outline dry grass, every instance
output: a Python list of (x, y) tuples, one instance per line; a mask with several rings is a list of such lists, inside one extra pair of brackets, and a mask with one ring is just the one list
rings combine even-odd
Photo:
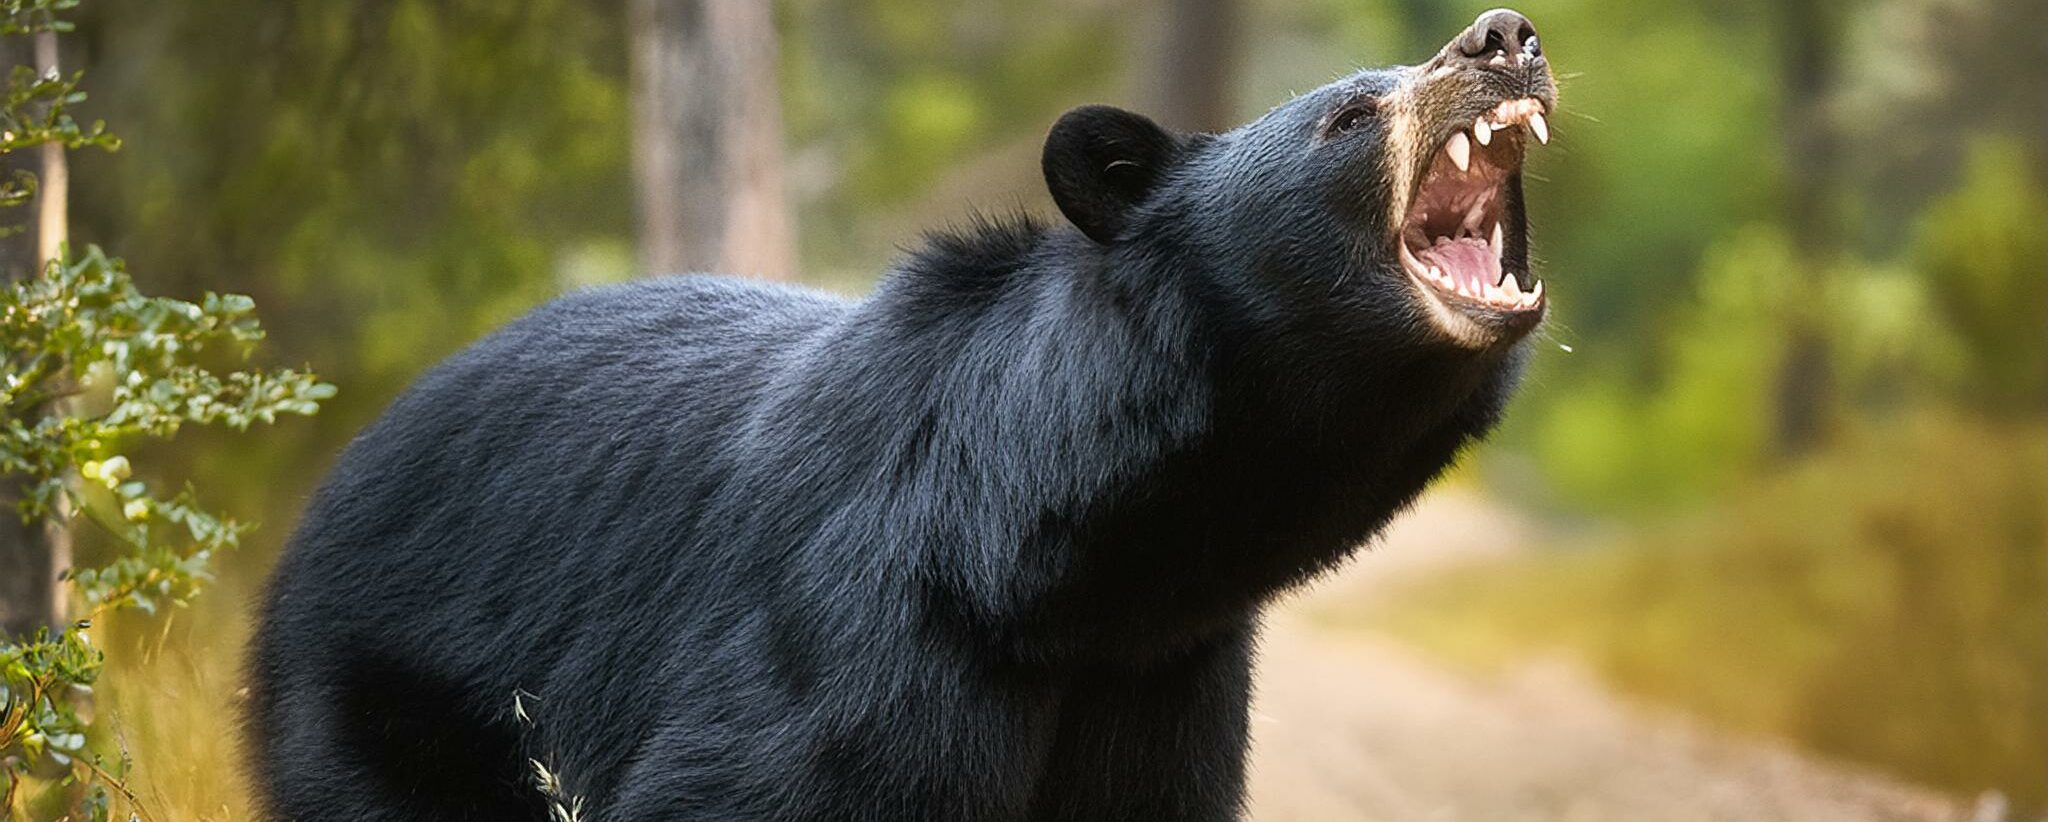
[(247, 592), (225, 583), (206, 592), (190, 608), (178, 609), (162, 620), (126, 615), (106, 621), (98, 630), (109, 658), (97, 713), (105, 748), (124, 747), (136, 764), (128, 782), (152, 819), (227, 822), (256, 819), (241, 740), (240, 666), (250, 627), (242, 617)]

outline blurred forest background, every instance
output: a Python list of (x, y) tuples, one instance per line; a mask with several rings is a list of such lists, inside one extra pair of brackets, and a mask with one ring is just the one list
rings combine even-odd
[[(2048, 67), (2048, 4), (2035, 0), (1524, 0), (1563, 81), (1554, 145), (1531, 156), (1532, 234), (1554, 311), (1509, 422), (1455, 479), (1552, 524), (1543, 546), (1423, 579), (1356, 618), (1476, 675), (1530, 653), (1571, 653), (1620, 692), (1967, 798), (1995, 790), (2022, 811), (2048, 803)], [(1185, 129), (1223, 128), (1355, 68), (1424, 59), (1488, 4), (1418, 0), (783, 0), (773, 6), (714, 0), (314, 0), (95, 0), (82, 8), (63, 63), (89, 71), (78, 116), (107, 118), (127, 143), (118, 153), (78, 152), (71, 162), (72, 235), (126, 256), (149, 292), (188, 297), (210, 290), (253, 295), (268, 328), (267, 362), (313, 366), (340, 390), (320, 415), (243, 440), (196, 430), (150, 452), (166, 478), (194, 478), (212, 503), (263, 526), (220, 563), (216, 586), (167, 618), (121, 617), (97, 628), (111, 660), (98, 711), (137, 761), (136, 788), (168, 818), (248, 819), (236, 734), (237, 668), (251, 604), (303, 500), (340, 447), (423, 368), (563, 290), (689, 267), (752, 272), (859, 295), (920, 232), (978, 211), (1052, 213), (1035, 162), (1045, 127), (1067, 106), (1118, 103)]]

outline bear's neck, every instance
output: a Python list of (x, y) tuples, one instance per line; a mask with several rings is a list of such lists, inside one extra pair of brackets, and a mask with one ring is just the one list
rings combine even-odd
[(897, 432), (875, 456), (898, 477), (896, 507), (924, 520), (916, 533), (949, 535), (913, 560), (940, 569), (958, 612), (983, 635), (1005, 636), (1020, 654), (1137, 657), (1159, 654), (1246, 623), (1270, 597), (1341, 560), (1382, 526), (1494, 421), (1513, 368), (1473, 368), (1465, 360), (1421, 354), (1380, 356), (1363, 384), (1331, 384), (1326, 375), (1276, 372), (1268, 347), (1224, 338), (1197, 296), (1170, 272), (1117, 264), (1077, 235), (1040, 231), (1003, 256), (985, 255), (968, 271), (955, 259), (912, 258), (844, 327), (849, 343), (896, 367), (876, 396)]

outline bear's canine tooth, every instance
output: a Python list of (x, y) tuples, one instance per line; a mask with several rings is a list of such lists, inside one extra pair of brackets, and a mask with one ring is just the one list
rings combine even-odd
[(1545, 118), (1539, 110), (1529, 114), (1526, 122), (1541, 144), (1547, 144), (1549, 137), (1549, 132)]
[(1490, 145), (1492, 130), (1484, 117), (1476, 118), (1472, 131), (1473, 136), (1480, 145)]
[(1459, 131), (1450, 138), (1445, 147), (1456, 167), (1462, 172), (1469, 171), (1471, 146), (1465, 132)]

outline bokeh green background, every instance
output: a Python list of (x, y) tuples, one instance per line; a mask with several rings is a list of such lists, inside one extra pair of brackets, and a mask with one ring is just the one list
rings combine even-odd
[[(1528, 0), (1563, 86), (1553, 145), (1531, 158), (1534, 240), (1555, 310), (1510, 421), (1459, 478), (1559, 525), (1554, 546), (1428, 584), (1361, 620), (1474, 670), (1550, 648), (1574, 652), (1621, 690), (1965, 796), (1991, 788), (2038, 809), (2048, 789), (2048, 187), (2048, 5), (2035, 0)], [(254, 295), (271, 331), (266, 358), (313, 367), (342, 390), (321, 415), (240, 443), (193, 431), (151, 461), (262, 527), (201, 602), (167, 620), (116, 624), (108, 706), (139, 762), (139, 783), (177, 818), (247, 818), (236, 740), (237, 666), (252, 601), (302, 501), (340, 447), (419, 371), (477, 336), (569, 287), (635, 277), (624, 12), (617, 0), (184, 0), (93, 0), (74, 39), (92, 98), (79, 112), (113, 122), (127, 147), (74, 158), (74, 234), (128, 258), (145, 290), (182, 297), (214, 289)], [(978, 211), (1051, 211), (1037, 179), (1037, 141), (1061, 109), (1090, 101), (1146, 107), (1164, 5), (1112, 0), (786, 0), (778, 5), (788, 172), (807, 284), (859, 294), (920, 231)], [(1485, 5), (1414, 0), (1244, 0), (1233, 104), (1244, 118), (1352, 69), (1425, 57)], [(1796, 449), (1776, 441), (1783, 369), (1798, 328), (1823, 343), (1823, 435)], [(1793, 216), (1802, 166), (1787, 149), (1787, 131), (1815, 121), (1829, 137), (1819, 223)], [(1814, 95), (1789, 84), (1801, 55), (1825, 47), (1831, 72)]]

